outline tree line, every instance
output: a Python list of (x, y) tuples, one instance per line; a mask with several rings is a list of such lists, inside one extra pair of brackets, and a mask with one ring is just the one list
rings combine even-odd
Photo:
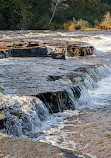
[[(1, 1), (0, 6), (0, 30), (4, 30), (29, 29), (63, 29), (65, 25), (70, 23), (75, 20), (77, 24), (82, 20), (89, 25), (92, 26), (96, 25), (100, 23), (104, 20), (104, 15), (111, 11), (111, 0), (60, 0), (0, 0)], [(111, 24), (110, 20), (108, 24)]]

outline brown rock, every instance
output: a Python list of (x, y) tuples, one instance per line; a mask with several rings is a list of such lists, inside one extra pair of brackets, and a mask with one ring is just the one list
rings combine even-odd
[(78, 156), (76, 156), (72, 153), (70, 151), (66, 151), (52, 145), (37, 141), (33, 141), (28, 139), (22, 138), (12, 138), (1, 135), (0, 136), (0, 158), (10, 157), (19, 158), (78, 158)]
[(67, 55), (68, 57), (81, 56), (93, 55), (94, 49), (94, 47), (89, 45), (82, 44), (78, 44), (76, 45), (69, 45), (67, 48)]

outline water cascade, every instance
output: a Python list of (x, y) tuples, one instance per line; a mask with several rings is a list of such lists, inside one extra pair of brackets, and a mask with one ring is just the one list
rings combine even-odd
[[(97, 86), (97, 82), (103, 78), (107, 77), (110, 72), (108, 68), (101, 66), (96, 65), (94, 66), (90, 66), (89, 69), (80, 68), (80, 69), (75, 71), (75, 72), (79, 71), (85, 72), (83, 73), (84, 75), (82, 76), (78, 76), (77, 79), (74, 78), (69, 75), (64, 78), (62, 78), (63, 82), (67, 82), (66, 78), (69, 79), (73, 86), (72, 86), (68, 88), (63, 91), (54, 92), (50, 92), (28, 97), (29, 96), (1, 95), (1, 104), (5, 104), (5, 112), (7, 120), (6, 123), (6, 129), (8, 134), (14, 136), (24, 136), (22, 135), (28, 136), (35, 131), (36, 133), (42, 131), (44, 128), (44, 122), (50, 121), (51, 117), (51, 114), (59, 112), (63, 112), (65, 110), (71, 110), (84, 108), (90, 106), (90, 101), (91, 101), (90, 97), (89, 90), (93, 90), (98, 87)], [(78, 77), (79, 77), (79, 84), (76, 82), (78, 81)]]
[(5, 96), (5, 101), (4, 103), (6, 107), (5, 110), (7, 120), (6, 123), (7, 131), (9, 135), (17, 136), (28, 135), (33, 131), (36, 129), (40, 130), (38, 129), (41, 127), (41, 123), (48, 118), (49, 113), (48, 110), (41, 100), (38, 98), (27, 97), (11, 96), (7, 96), (6, 98)]

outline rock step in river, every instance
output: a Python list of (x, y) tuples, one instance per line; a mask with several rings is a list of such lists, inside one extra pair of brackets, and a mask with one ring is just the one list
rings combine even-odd
[(94, 51), (94, 47), (86, 43), (79, 42), (71, 43), (66, 42), (62, 43), (45, 42), (26, 42), (22, 41), (22, 42), (13, 43), (5, 42), (0, 42), (0, 58), (15, 57), (52, 57), (54, 59), (65, 59), (66, 55), (68, 57), (80, 56), (83, 56), (92, 55)]
[[(7, 60), (2, 59), (0, 64), (1, 68), (0, 89), (1, 89), (0, 100), (1, 98), (0, 106), (2, 113), (5, 111), (7, 120), (3, 117), (2, 122), (7, 123), (7, 130), (9, 135), (21, 136), (23, 134), (28, 135), (35, 128), (35, 124), (41, 125), (41, 122), (45, 120), (50, 113), (54, 113), (61, 112), (65, 110), (70, 109), (74, 110), (78, 101), (80, 105), (81, 99), (82, 98), (88, 102), (88, 96), (87, 89), (91, 89), (95, 88), (98, 81), (103, 78), (109, 76), (109, 69), (97, 63), (95, 64), (89, 65), (70, 60), (63, 61), (59, 60), (46, 59), (34, 58), (24, 58), (18, 59), (20, 58), (12, 59), (11, 58)], [(33, 123), (33, 119), (35, 120)], [(3, 126), (4, 128), (4, 123)]]

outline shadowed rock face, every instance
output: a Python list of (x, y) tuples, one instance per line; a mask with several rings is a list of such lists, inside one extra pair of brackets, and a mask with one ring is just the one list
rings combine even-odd
[(52, 58), (55, 59), (61, 59), (65, 60), (65, 54), (64, 53), (56, 52), (57, 53), (53, 52), (52, 54)]
[[(75, 109), (74, 104), (74, 103), (69, 96), (67, 92), (68, 91), (63, 90), (63, 91), (51, 93), (50, 91), (50, 93), (46, 93), (40, 94), (35, 97), (37, 97), (41, 100), (42, 100), (49, 110), (50, 114), (51, 113), (61, 112), (65, 110), (70, 109), (74, 110)], [(79, 87), (72, 87), (73, 95), (75, 99), (80, 97), (81, 93)]]
[(6, 118), (6, 117), (3, 110), (1, 110), (0, 113), (0, 130), (5, 128)]
[(24, 49), (12, 49), (11, 56), (14, 57), (48, 57), (48, 53), (47, 48), (43, 47), (34, 47), (36, 48)]

